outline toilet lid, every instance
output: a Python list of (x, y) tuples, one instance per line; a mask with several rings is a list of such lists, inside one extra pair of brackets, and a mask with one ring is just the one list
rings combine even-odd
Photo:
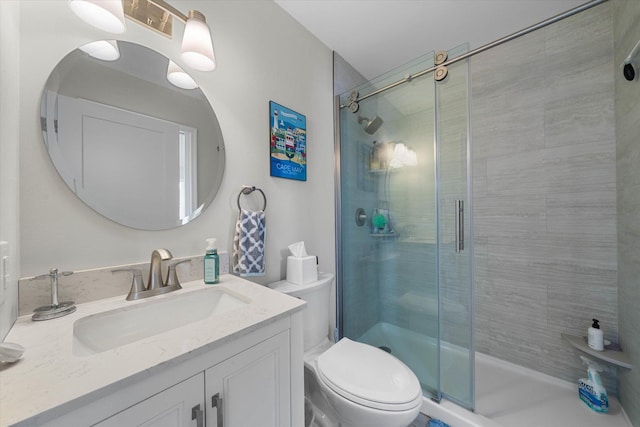
[(393, 356), (377, 348), (361, 343), (352, 341), (347, 338), (343, 338), (317, 358), (317, 364), (319, 376), (326, 385), (339, 395), (354, 402), (370, 407), (385, 410), (405, 410), (414, 408), (421, 400), (422, 391), (418, 380), (414, 373), (403, 363)]

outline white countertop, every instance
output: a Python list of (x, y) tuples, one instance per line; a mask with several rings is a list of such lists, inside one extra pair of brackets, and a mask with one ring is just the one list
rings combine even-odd
[[(186, 359), (192, 356), (195, 350), (212, 350), (269, 322), (274, 321), (303, 308), (304, 302), (232, 275), (222, 275), (218, 285), (205, 285), (201, 280), (182, 284), (184, 289), (170, 293), (136, 301), (125, 301), (125, 295), (78, 305), (76, 312), (61, 318), (33, 323), (30, 315), (19, 317), (4, 341), (21, 344), (26, 350), (21, 360), (13, 364), (0, 364), (0, 426), (7, 426), (24, 421), (41, 413), (63, 405), (71, 405), (73, 400), (85, 395), (102, 391), (112, 393), (119, 383), (142, 371), (152, 372), (166, 362)], [(251, 300), (247, 306), (214, 316), (110, 350), (88, 356), (75, 356), (72, 351), (74, 322), (85, 316), (117, 308), (130, 306), (161, 298), (169, 298), (180, 293), (206, 288), (222, 287)]]

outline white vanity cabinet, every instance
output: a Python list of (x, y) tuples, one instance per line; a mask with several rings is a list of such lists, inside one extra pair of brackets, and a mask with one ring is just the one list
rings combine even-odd
[(205, 373), (206, 427), (245, 427), (249, 426), (272, 427), (291, 426), (290, 395), (291, 391), (289, 370), (288, 337), (285, 333), (281, 333), (209, 369)]
[(202, 421), (198, 425), (198, 417), (203, 420), (204, 398), (203, 394), (204, 384), (204, 374), (201, 373), (155, 395), (95, 425), (101, 427), (143, 426), (148, 427), (189, 427), (194, 426), (203, 427)]
[(290, 373), (289, 338), (288, 332), (283, 332), (246, 350), (121, 412), (97, 424), (98, 427), (144, 426), (149, 427), (245, 427), (249, 426), (272, 427), (291, 426)]
[(172, 302), (178, 295), (192, 293), (200, 298), (205, 289), (232, 295), (245, 303), (225, 311), (214, 311), (205, 318), (105, 350), (98, 349), (88, 354), (73, 352), (78, 322), (108, 313), (125, 314), (147, 307), (152, 301), (127, 301), (121, 296), (78, 305), (77, 311), (67, 316), (47, 322), (32, 322), (29, 315), (19, 318), (7, 337), (8, 341), (18, 342), (27, 348), (22, 361), (0, 371), (0, 427), (137, 426), (169, 427), (173, 426), (248, 427), (299, 427), (304, 425), (303, 342), (302, 316), (305, 302), (235, 276), (226, 275), (215, 288), (207, 288), (201, 280), (181, 284), (183, 288), (174, 295), (151, 297)]

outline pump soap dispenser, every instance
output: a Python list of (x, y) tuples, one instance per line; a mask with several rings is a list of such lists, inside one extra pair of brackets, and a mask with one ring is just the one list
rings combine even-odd
[(205, 284), (214, 284), (218, 283), (219, 279), (219, 258), (216, 247), (216, 238), (208, 238), (206, 240), (208, 244), (204, 258), (204, 280)]
[(592, 326), (588, 330), (588, 346), (592, 349), (598, 351), (604, 351), (604, 343), (603, 332), (599, 325), (599, 321), (594, 317)]

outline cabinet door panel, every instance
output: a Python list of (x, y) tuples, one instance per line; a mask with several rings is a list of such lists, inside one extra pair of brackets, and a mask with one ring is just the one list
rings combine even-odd
[(199, 406), (204, 410), (204, 401), (203, 397), (204, 385), (204, 375), (201, 373), (169, 388), (97, 424), (98, 427), (121, 427), (125, 426), (150, 427), (204, 427), (198, 425), (196, 419), (192, 419), (192, 408)]
[(206, 418), (208, 427), (217, 427), (218, 409), (212, 407), (212, 397), (216, 394), (223, 399), (220, 404), (223, 414), (224, 427), (245, 427), (249, 426), (272, 427), (284, 427), (290, 425), (290, 406), (289, 339), (288, 332), (283, 332), (205, 371), (206, 397), (207, 401)]

